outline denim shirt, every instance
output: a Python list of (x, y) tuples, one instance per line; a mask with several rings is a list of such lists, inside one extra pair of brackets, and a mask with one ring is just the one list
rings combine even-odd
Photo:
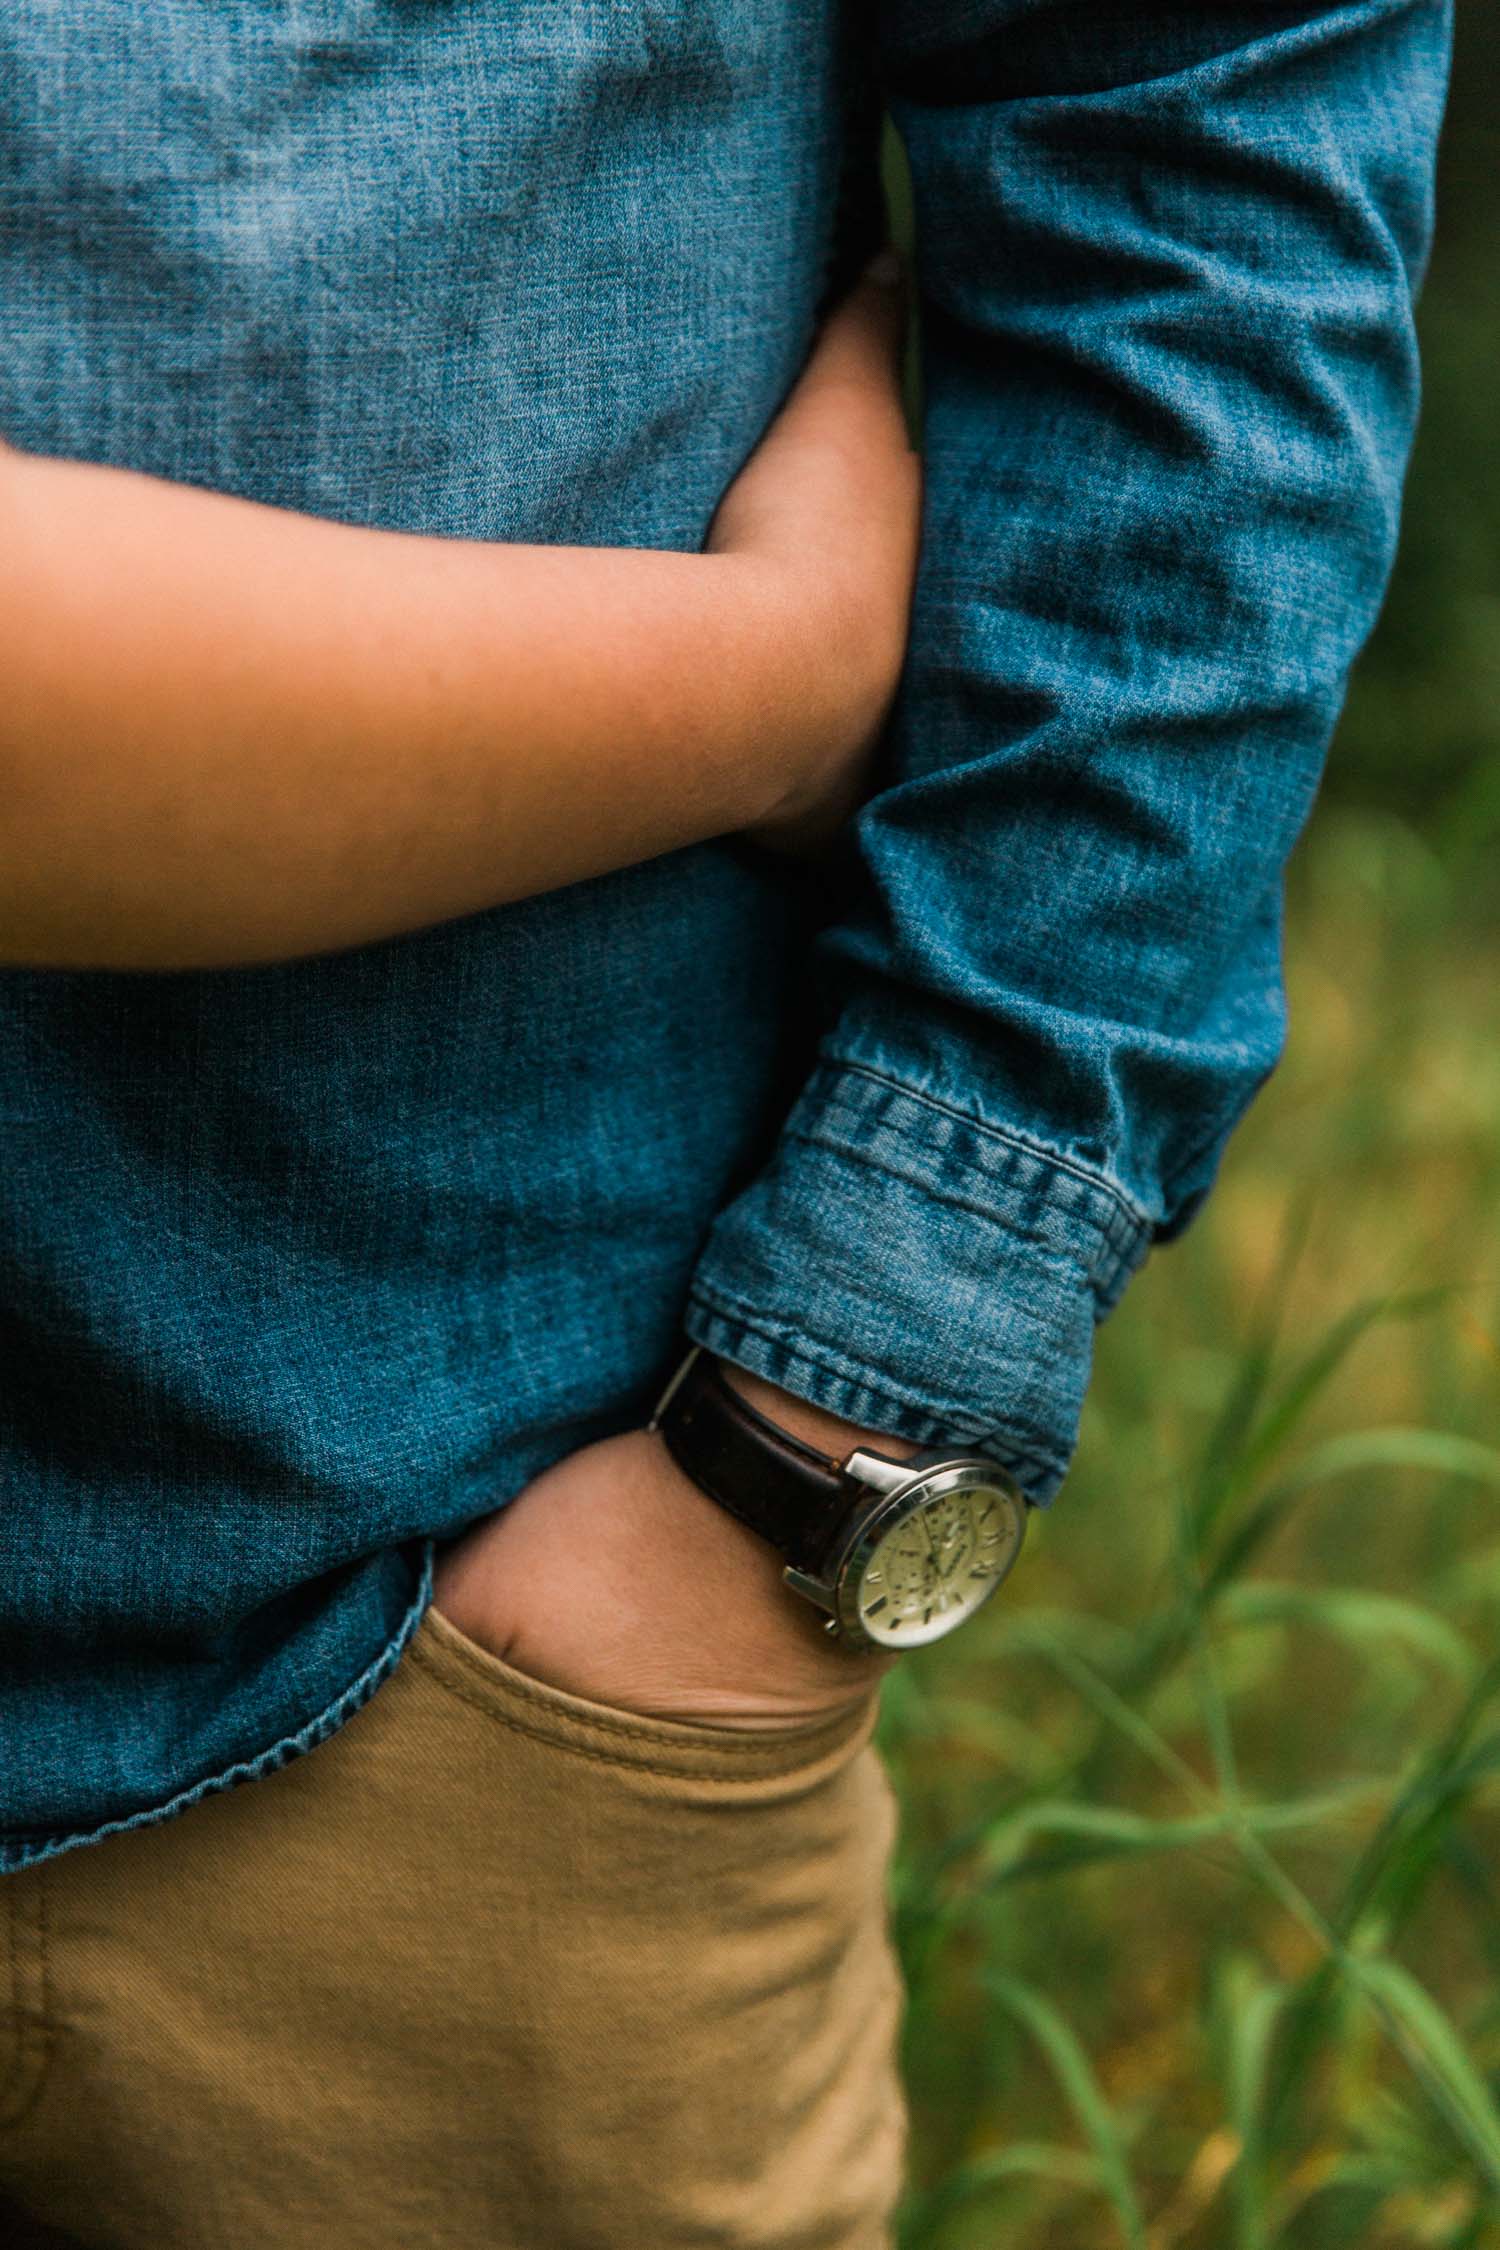
[(691, 549), (798, 372), (820, 313), (879, 235), (878, 108), (888, 103), (913, 175), (925, 399), (926, 517), (909, 655), (875, 790), (834, 866), (812, 877), (733, 839), (344, 954), (213, 973), (0, 972), (0, 1866), (20, 1866), (268, 1770), (329, 1734), (389, 1673), (428, 1600), (434, 1543), (507, 1500), (548, 1461), (643, 1416), (680, 1330), (829, 1410), (896, 1434), (982, 1448), (1046, 1504), (1070, 1461), (1095, 1328), (1153, 1244), (1185, 1226), (1282, 1042), (1281, 888), (1348, 674), (1385, 588), (1418, 394), (1411, 304), (1424, 259), (1450, 26), (1441, 0), (1124, 5), (1118, 0), (354, 0), (9, 0), (0, 15), (0, 431), (24, 448), (134, 468), (342, 520), (453, 536)]

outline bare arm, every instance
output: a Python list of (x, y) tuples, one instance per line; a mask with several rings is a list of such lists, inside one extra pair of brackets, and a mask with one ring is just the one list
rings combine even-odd
[(0, 452), (0, 962), (168, 969), (274, 960), (362, 943), (567, 883), (735, 828), (806, 822), (840, 801), (896, 685), (915, 553), (918, 484), (900, 416), (893, 293), (860, 286), (829, 323), (799, 386), (723, 503), (705, 554), (470, 543), (346, 527), (129, 473)]

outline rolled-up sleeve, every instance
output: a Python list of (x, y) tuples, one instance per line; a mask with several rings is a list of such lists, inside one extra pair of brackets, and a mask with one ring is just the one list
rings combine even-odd
[(767, 1165), (716, 1219), (694, 1275), (687, 1327), (700, 1343), (837, 1414), (923, 1442), (964, 1441), (1009, 1467), (1035, 1502), (1052, 1499), (1072, 1458), (1096, 1328), (1153, 1244), (1180, 1233), (1211, 1186), (1226, 1139), (1282, 1052), (1281, 936), (1284, 865), (1308, 813), (1352, 662), (1375, 617), (1389, 574), (1419, 391), (1412, 308), (1430, 237), (1432, 178), (1451, 33), (1444, 0), (1146, 7), (1119, 0), (888, 0), (877, 16), (879, 69), (912, 172), (924, 404), (925, 510), (911, 637), (877, 790), (852, 826), (847, 902), (817, 941), (829, 1030)]

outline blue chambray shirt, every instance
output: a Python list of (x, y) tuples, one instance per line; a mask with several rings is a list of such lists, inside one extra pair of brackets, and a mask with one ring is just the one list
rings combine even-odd
[(1440, 0), (1131, 5), (1115, 0), (300, 0), (9, 0), (0, 15), (0, 430), (23, 448), (138, 468), (338, 519), (456, 536), (691, 549), (797, 373), (820, 313), (879, 236), (878, 107), (888, 102), (914, 173), (925, 398), (926, 517), (909, 658), (876, 791), (833, 873), (815, 878), (731, 840), (347, 954), (209, 974), (0, 973), (0, 1866), (19, 1866), (277, 1765), (327, 1735), (392, 1669), (428, 1597), (433, 1547), (577, 1445), (642, 1417), (679, 1329), (837, 1413), (917, 1439), (976, 1443), (1048, 1502), (1073, 1449), (1093, 1330), (1151, 1246), (1183, 1228), (1282, 1040), (1281, 884), (1347, 677), (1385, 588), (1418, 392), (1410, 303), (1424, 260), (1450, 26)]

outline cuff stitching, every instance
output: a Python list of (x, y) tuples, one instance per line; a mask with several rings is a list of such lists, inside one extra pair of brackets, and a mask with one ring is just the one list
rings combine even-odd
[(1149, 1226), (1149, 1217), (1120, 1184), (1084, 1165), (1063, 1151), (1010, 1127), (995, 1123), (864, 1062), (832, 1057), (829, 1063), (843, 1076), (861, 1076), (945, 1115), (983, 1135), (1077, 1179), (1085, 1188), (1114, 1204), (1133, 1229)]
[(826, 1150), (845, 1162), (855, 1163), (888, 1177), (900, 1179), (953, 1209), (960, 1210), (1013, 1237), (1023, 1237), (1039, 1255), (1037, 1260), (1061, 1277), (1074, 1280), (1077, 1272), (1033, 1224), (1016, 1221), (990, 1204), (978, 1202), (939, 1183), (919, 1167), (902, 1168), (835, 1136), (792, 1123), (786, 1129), (786, 1138)]
[[(1120, 1184), (1086, 1167), (1066, 1153), (963, 1110), (866, 1063), (829, 1056), (819, 1066), (784, 1129), (790, 1135), (844, 1156), (860, 1159), (1012, 1232), (1022, 1232), (1022, 1214), (998, 1197), (1019, 1184), (1004, 1173), (1028, 1165), (1055, 1181), (1070, 1183), (1066, 1206), (1093, 1230), (1101, 1254), (1084, 1266), (1104, 1312), (1110, 1308), (1150, 1248), (1154, 1222)], [(995, 1177), (950, 1147), (933, 1147), (898, 1112), (904, 1101), (1002, 1151), (1002, 1172)], [(873, 1121), (913, 1152), (918, 1166), (910, 1172), (887, 1162), (851, 1136), (851, 1127), (869, 1129)], [(845, 1081), (863, 1077), (887, 1097), (887, 1108), (874, 1121)], [(990, 1202), (975, 1202), (957, 1193), (941, 1176), (947, 1167), (994, 1190)], [(1033, 1183), (1028, 1198), (1042, 1217), (1058, 1208), (1058, 1199)], [(1027, 1240), (1044, 1245), (1049, 1237), (1033, 1223), (1026, 1227)], [(845, 1132), (838, 1132), (839, 1107), (845, 1112)]]

